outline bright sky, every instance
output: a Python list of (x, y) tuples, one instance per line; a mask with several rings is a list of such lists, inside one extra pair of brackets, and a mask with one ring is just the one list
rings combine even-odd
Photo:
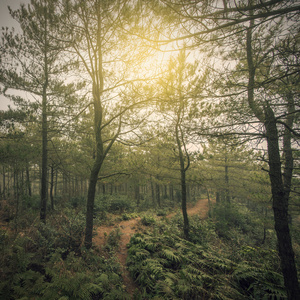
[[(21, 3), (25, 4), (30, 2), (30, 0), (0, 0), (0, 28), (2, 33), (2, 27), (9, 27), (9, 28), (18, 26), (18, 23), (13, 19), (11, 17), (8, 10), (8, 6), (9, 6), (13, 9), (15, 9), (19, 8)], [(1, 95), (0, 96), (0, 110), (5, 110), (10, 102), (8, 99)]]

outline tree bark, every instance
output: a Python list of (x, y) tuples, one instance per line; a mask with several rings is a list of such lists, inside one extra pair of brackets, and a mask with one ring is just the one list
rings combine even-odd
[(283, 156), (285, 161), (284, 166), (284, 171), (283, 176), (285, 192), (287, 193), (289, 198), (291, 188), (292, 180), (293, 168), (294, 164), (293, 153), (291, 143), (292, 138), (292, 134), (289, 128), (293, 128), (294, 121), (295, 115), (295, 107), (294, 98), (292, 94), (288, 93), (286, 99), (287, 97), (287, 114), (286, 125), (289, 127), (285, 127), (283, 139)]
[(135, 180), (134, 189), (134, 195), (136, 202), (137, 207), (141, 206), (140, 205), (140, 189), (138, 179), (136, 182)]
[(151, 174), (150, 176), (151, 191), (152, 201), (153, 206), (155, 206), (155, 198), (154, 185)]
[(48, 46), (47, 35), (47, 17), (45, 14), (45, 22), (44, 43), (45, 47), (44, 58), (44, 75), (45, 77), (42, 92), (42, 163), (41, 186), (41, 199), (40, 216), (40, 220), (46, 224), (46, 215), (47, 205), (48, 189), (47, 185), (48, 177), (48, 151), (47, 147), (48, 139), (48, 131), (47, 108), (47, 100), (48, 78), (49, 74), (48, 73), (48, 62), (47, 51), (46, 47)]
[(186, 172), (189, 166), (185, 167), (184, 160), (183, 152), (182, 151), (182, 147), (179, 134), (179, 126), (178, 121), (175, 128), (176, 138), (176, 140), (179, 153), (180, 172), (181, 192), (181, 205), (184, 223), (184, 229), (183, 227), (184, 235), (185, 239), (189, 240), (189, 221), (187, 211), (187, 195), (186, 176)]
[(40, 220), (45, 223), (46, 221), (47, 199), (47, 179), (48, 171), (47, 167), (48, 161), (47, 138), (48, 133), (47, 116), (47, 101), (46, 90), (46, 86), (45, 84), (44, 91), (42, 102), (42, 164), (41, 185), (41, 199), (40, 216)]
[(50, 180), (50, 195), (51, 209), (54, 210), (54, 199), (53, 195), (54, 183), (54, 167), (52, 163), (51, 167)]
[(289, 189), (290, 185), (291, 173), (293, 168), (291, 154), (288, 149), (289, 149), (290, 138), (286, 136), (284, 141), (287, 152), (286, 154), (287, 164), (286, 162), (287, 174), (289, 177), (285, 176), (285, 183), (283, 182), (282, 175), (279, 144), (279, 138), (275, 116), (271, 107), (270, 107), (267, 102), (263, 110), (254, 99), (255, 75), (255, 66), (253, 61), (252, 44), (252, 29), (254, 25), (254, 20), (250, 20), (250, 25), (247, 30), (247, 45), (248, 81), (248, 104), (259, 121), (264, 124), (267, 138), (267, 147), (269, 159), (269, 174), (271, 185), (271, 189), (273, 201), (273, 207), (275, 228), (278, 244), (278, 251), (281, 262), (281, 267), (284, 279), (285, 286), (289, 300), (294, 300), (299, 299), (300, 291), (297, 272), (289, 227), (288, 209), (289, 193)]
[(156, 201), (158, 205), (158, 207), (161, 207), (161, 202), (160, 191), (160, 187), (158, 183), (155, 184), (156, 197)]
[(4, 165), (2, 169), (3, 171), (3, 193), (2, 191), (3, 198), (5, 201), (6, 195), (6, 171)]
[(27, 186), (28, 194), (31, 198), (32, 195), (31, 185), (30, 178), (29, 167), (27, 164), (26, 169), (26, 182)]
[(181, 204), (182, 202), (182, 210), (184, 222), (184, 226), (183, 231), (184, 229), (184, 235), (185, 239), (189, 240), (189, 222), (187, 212), (187, 196), (186, 183), (185, 170), (181, 170), (181, 185), (182, 199)]
[(284, 278), (284, 281), (289, 300), (294, 300), (299, 299), (300, 292), (297, 272), (289, 227), (288, 208), (289, 193), (285, 190), (282, 178), (280, 155), (278, 139), (278, 134), (275, 117), (271, 108), (266, 108), (266, 119), (265, 126), (266, 130), (269, 159), (269, 172), (273, 201), (273, 209), (274, 213), (275, 229), (278, 241), (278, 249), (281, 262), (281, 267)]
[(229, 187), (229, 183), (228, 166), (228, 160), (227, 153), (225, 153), (225, 199), (224, 199), (226, 203), (230, 203), (230, 198)]
[(97, 183), (98, 179), (98, 175), (101, 168), (102, 162), (101, 157), (98, 155), (97, 159), (94, 162), (93, 168), (92, 168), (90, 176), (88, 191), (87, 203), (86, 222), (85, 239), (84, 243), (86, 248), (90, 249), (92, 245), (93, 229), (94, 208), (94, 204), (96, 188)]

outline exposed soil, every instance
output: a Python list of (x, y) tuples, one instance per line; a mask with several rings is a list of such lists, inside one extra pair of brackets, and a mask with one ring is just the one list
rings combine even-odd
[[(120, 263), (122, 270), (122, 275), (127, 292), (132, 295), (137, 286), (131, 278), (129, 273), (126, 267), (127, 251), (127, 245), (129, 242), (132, 235), (139, 231), (139, 224), (140, 218), (138, 218), (125, 221), (121, 221), (112, 226), (100, 226), (96, 228), (97, 235), (94, 237), (93, 242), (94, 245), (101, 248), (106, 244), (107, 238), (112, 230), (119, 228), (121, 235), (119, 243), (119, 247), (116, 255)], [(192, 207), (188, 207), (188, 215), (191, 216), (197, 214), (202, 218), (206, 218), (208, 210), (208, 199), (201, 199)], [(170, 218), (178, 212), (175, 212), (168, 215), (167, 218)]]

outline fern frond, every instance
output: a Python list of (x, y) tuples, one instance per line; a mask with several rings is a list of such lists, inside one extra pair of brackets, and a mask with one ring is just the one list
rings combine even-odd
[(170, 261), (174, 263), (180, 263), (182, 260), (182, 258), (175, 253), (175, 252), (170, 249), (163, 249), (161, 252), (162, 256), (166, 258)]

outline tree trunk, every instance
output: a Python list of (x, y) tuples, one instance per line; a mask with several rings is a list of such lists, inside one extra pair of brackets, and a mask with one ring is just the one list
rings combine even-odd
[(93, 167), (91, 171), (88, 190), (87, 204), (86, 221), (85, 237), (84, 244), (87, 249), (90, 249), (92, 245), (93, 229), (94, 208), (94, 204), (96, 189), (98, 178), (99, 172), (101, 168), (102, 163), (102, 159), (98, 155), (94, 163)]
[[(286, 127), (284, 131), (283, 142), (283, 156), (285, 161), (284, 163), (283, 184), (284, 182), (285, 194), (286, 192), (289, 199), (291, 188), (294, 163), (292, 147), (291, 142), (292, 138), (292, 134), (289, 128), (294, 128), (293, 127), (295, 115), (295, 107), (294, 98), (292, 94), (288, 92), (287, 99), (287, 115), (286, 124), (288, 128)], [(289, 217), (290, 222), (290, 224), (292, 219), (291, 214)]]
[(54, 210), (54, 199), (53, 195), (54, 183), (54, 167), (55, 166), (51, 165), (50, 181), (50, 197), (51, 205), (51, 209)]
[(177, 146), (179, 154), (180, 173), (181, 193), (181, 204), (184, 223), (184, 229), (183, 227), (184, 235), (185, 239), (188, 240), (189, 238), (189, 222), (187, 212), (187, 195), (186, 176), (186, 172), (189, 166), (189, 163), (185, 168), (183, 152), (182, 151), (182, 147), (179, 135), (179, 123), (177, 123), (175, 129)]
[[(284, 188), (288, 183), (288, 178), (285, 178), (285, 184), (283, 181), (282, 176), (280, 156), (279, 141), (276, 119), (272, 108), (266, 103), (264, 110), (260, 107), (254, 98), (255, 76), (255, 67), (253, 59), (252, 42), (252, 29), (254, 26), (254, 20), (250, 20), (250, 25), (247, 30), (247, 46), (248, 82), (247, 91), (248, 89), (248, 104), (259, 121), (264, 124), (266, 130), (269, 161), (269, 174), (271, 185), (271, 189), (273, 201), (273, 207), (275, 227), (278, 243), (278, 249), (285, 286), (289, 300), (294, 300), (299, 299), (300, 291), (291, 238), (289, 227), (288, 209), (289, 191)], [(293, 167), (291, 164), (292, 160), (289, 158), (287, 167), (290, 168), (288, 172), (292, 172)], [(284, 142), (287, 146), (287, 141)], [(289, 157), (289, 152), (286, 153)]]
[(3, 168), (3, 191), (2, 193), (4, 201), (6, 198), (6, 173), (5, 173), (6, 171), (4, 165)]
[(152, 176), (150, 174), (151, 189), (152, 203), (154, 207), (155, 205), (155, 198), (154, 185), (152, 180)]
[(48, 175), (47, 163), (48, 165), (48, 151), (47, 147), (48, 137), (48, 132), (47, 109), (47, 91), (48, 83), (47, 56), (46, 53), (44, 57), (45, 73), (45, 81), (43, 86), (42, 105), (42, 163), (41, 186), (41, 195), (40, 216), (40, 220), (46, 224), (47, 197), (48, 195), (47, 185)]
[(15, 227), (16, 233), (18, 230), (18, 221), (20, 209), (20, 199), (19, 182), (19, 174), (18, 170), (15, 169), (14, 174), (14, 195), (16, 203), (16, 208), (15, 223)]
[(134, 195), (136, 202), (137, 207), (139, 207), (140, 203), (140, 189), (139, 185), (138, 180), (135, 182), (134, 189)]
[(169, 184), (169, 190), (170, 200), (172, 204), (173, 206), (174, 204), (174, 192), (173, 185), (171, 184)]
[(31, 198), (32, 195), (31, 185), (30, 178), (29, 167), (27, 164), (26, 169), (26, 179), (28, 194)]
[(160, 191), (160, 187), (158, 183), (156, 183), (155, 186), (156, 196), (156, 200), (159, 208), (160, 206), (161, 208), (161, 202)]
[(225, 199), (224, 199), (226, 203), (230, 203), (229, 185), (229, 181), (228, 168), (228, 163), (227, 152), (225, 155)]
[(220, 197), (220, 193), (218, 190), (216, 193), (216, 203), (220, 203), (221, 202)]
[(265, 126), (266, 130), (269, 159), (269, 173), (271, 184), (271, 188), (273, 200), (273, 209), (274, 213), (275, 229), (278, 241), (278, 249), (281, 262), (282, 274), (283, 272), (285, 287), (286, 287), (289, 300), (294, 300), (299, 299), (300, 292), (297, 273), (291, 239), (289, 227), (288, 208), (289, 192), (285, 191), (284, 184), (282, 178), (280, 155), (278, 139), (278, 133), (276, 123), (276, 119), (272, 110), (269, 106), (266, 110), (266, 119)]
[(57, 196), (57, 192), (58, 178), (58, 169), (56, 169), (55, 174), (54, 189), (54, 196), (56, 197)]
[(208, 188), (206, 188), (207, 195), (208, 201), (208, 217), (211, 218), (212, 216), (211, 207), (211, 203), (210, 196)]
[(182, 211), (184, 222), (184, 226), (183, 231), (184, 229), (184, 235), (185, 239), (189, 240), (189, 222), (187, 212), (187, 194), (185, 170), (181, 170), (181, 188), (182, 196), (181, 200), (182, 206)]

